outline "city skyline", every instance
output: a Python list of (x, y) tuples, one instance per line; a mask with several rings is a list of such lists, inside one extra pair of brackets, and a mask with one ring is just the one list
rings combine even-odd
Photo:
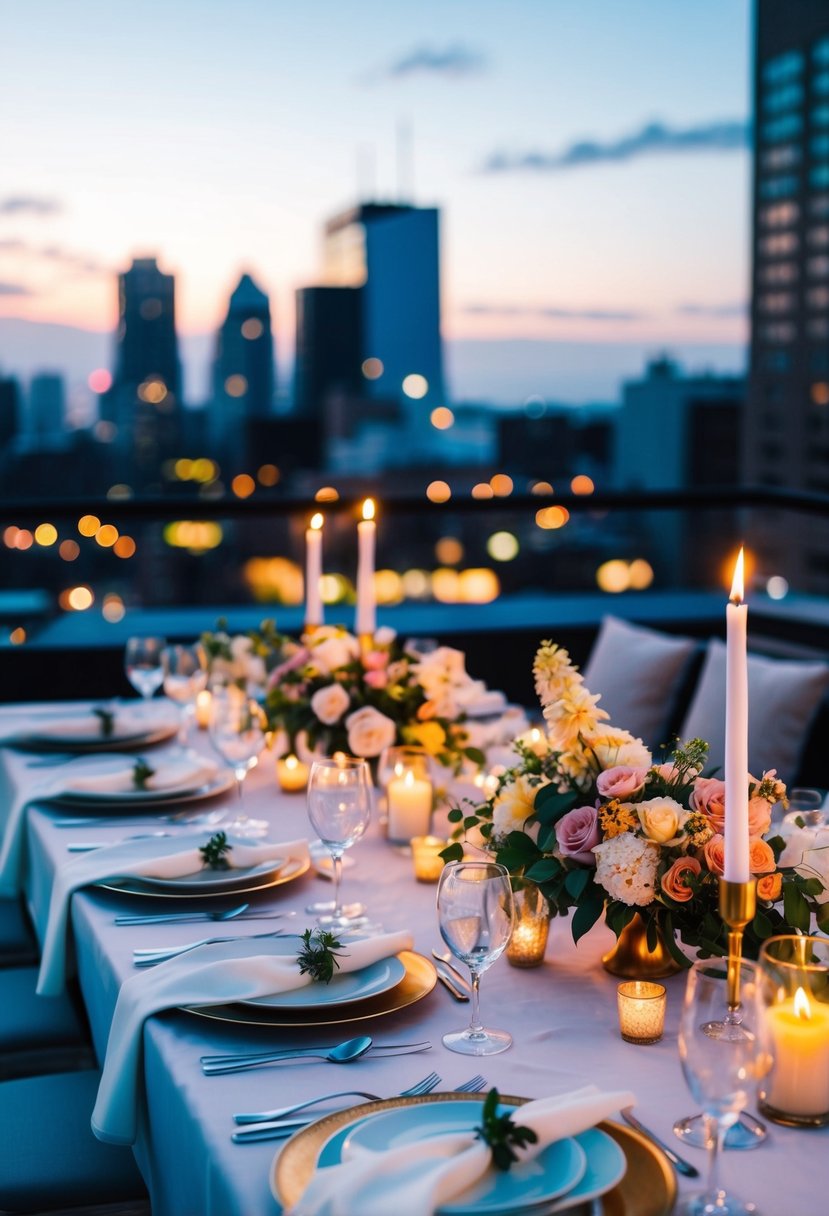
[[(71, 9), (43, 0), (9, 20), (1, 98), (23, 116), (6, 138), (10, 166), (0, 204), (0, 318), (20, 318), (109, 333), (116, 327), (114, 277), (135, 255), (151, 254), (176, 277), (181, 334), (193, 344), (217, 330), (231, 289), (243, 270), (251, 271), (271, 297), (279, 357), (293, 348), (294, 290), (318, 282), (323, 220), (358, 198), (394, 198), (398, 192), (393, 160), (398, 126), (404, 131), (403, 186), (418, 204), (441, 207), (445, 339), (458, 347), (484, 339), (503, 343), (504, 377), (516, 372), (516, 397), (526, 389), (521, 344), (601, 344), (628, 369), (631, 351), (699, 347), (708, 363), (733, 369), (735, 351), (745, 343), (748, 272), (748, 2), (696, 4), (692, 24), (683, 3), (582, 4), (523, 0), (506, 10), (495, 4), (409, 7), (366, 2), (347, 12), (323, 0), (301, 10), (281, 3), (147, 4), (115, 15), (97, 0), (85, 0)], [(0, 328), (0, 364), (17, 371), (8, 328)], [(547, 372), (537, 390), (556, 392)], [(377, 172), (368, 169), (370, 147), (377, 152)], [(44, 330), (44, 366), (52, 363)]]

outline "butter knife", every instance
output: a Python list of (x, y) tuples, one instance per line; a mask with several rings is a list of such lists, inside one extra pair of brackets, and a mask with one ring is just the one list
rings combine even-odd
[(468, 1002), (470, 998), (457, 984), (452, 976), (438, 965), (436, 969), (437, 978), (450, 993), (456, 1001), (463, 1003)]
[(677, 1171), (688, 1177), (699, 1177), (699, 1172), (696, 1167), (676, 1153), (673, 1149), (647, 1128), (633, 1115), (631, 1107), (624, 1107), (620, 1112), (624, 1120), (632, 1127), (654, 1143), (665, 1155), (674, 1166)]

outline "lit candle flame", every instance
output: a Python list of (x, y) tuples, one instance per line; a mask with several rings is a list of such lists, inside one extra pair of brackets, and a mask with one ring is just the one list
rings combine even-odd
[(807, 1021), (811, 1020), (811, 1007), (806, 992), (802, 987), (798, 987), (795, 994), (794, 1001), (794, 1009), (795, 1015), (803, 1021)]
[(539, 743), (542, 737), (540, 731), (537, 727), (533, 727), (530, 733), (530, 737), (531, 743)]
[(293, 770), (297, 768), (298, 764), (298, 760), (297, 756), (292, 754), (293, 755), (288, 755), (285, 759), (285, 767), (289, 770)]
[(744, 550), (741, 546), (735, 565), (734, 573), (730, 595), (730, 602), (737, 604), (742, 604), (744, 597)]
[(406, 773), (404, 779), (404, 784), (409, 787), (413, 786), (414, 780), (414, 775), (410, 768)]
[(375, 515), (375, 505), (373, 499), (368, 498), (363, 502), (362, 515), (363, 520), (373, 520)]
[(312, 516), (310, 523), (310, 528), (316, 531), (321, 530), (324, 522), (324, 517), (322, 513), (318, 512)]

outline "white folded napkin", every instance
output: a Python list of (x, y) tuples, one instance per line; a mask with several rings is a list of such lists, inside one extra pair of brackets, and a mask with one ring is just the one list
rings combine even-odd
[[(430, 1137), (383, 1152), (345, 1146), (343, 1163), (317, 1170), (299, 1201), (285, 1216), (378, 1216), (427, 1216), (474, 1185), (490, 1169), (491, 1151), (472, 1131)], [(552, 1142), (579, 1134), (636, 1100), (629, 1091), (603, 1092), (593, 1085), (560, 1095), (529, 1102), (517, 1109), (513, 1117), (517, 1125), (531, 1128), (538, 1135), (538, 1142), (516, 1151), (520, 1160), (511, 1169), (518, 1171)]]
[(140, 735), (166, 725), (174, 725), (176, 720), (169, 705), (159, 702), (149, 715), (146, 706), (134, 707), (127, 705), (101, 706), (113, 715), (112, 731), (105, 735), (101, 717), (88, 708), (67, 709), (64, 714), (58, 709), (47, 712), (35, 712), (17, 717), (15, 726), (0, 737), (0, 743), (7, 744), (25, 740), (31, 737), (54, 739), (58, 742), (63, 739), (77, 739), (85, 741), (106, 743), (111, 741)]
[[(132, 1144), (136, 1138), (144, 1021), (160, 1011), (187, 1005), (208, 1005), (243, 1000), (296, 990), (314, 982), (308, 974), (301, 975), (295, 958), (301, 944), (298, 936), (292, 937), (290, 949), (286, 952), (286, 941), (274, 942), (272, 955), (261, 941), (250, 944), (251, 957), (235, 957), (243, 943), (223, 943), (199, 948), (156, 967), (132, 976), (121, 986), (110, 1031), (102, 1077), (92, 1118), (92, 1129), (98, 1138), (111, 1143)], [(340, 973), (354, 972), (412, 947), (410, 934), (401, 931), (349, 942), (339, 955)]]
[[(201, 832), (196, 836), (179, 836), (168, 839), (152, 838), (127, 841), (73, 856), (56, 872), (52, 890), (37, 989), (38, 995), (58, 995), (63, 989), (66, 976), (66, 942), (71, 898), (76, 890), (99, 881), (121, 877), (148, 877), (172, 879), (195, 873), (203, 869), (203, 859), (199, 850), (210, 838), (210, 833)], [(224, 855), (230, 868), (243, 868), (286, 857), (304, 859), (308, 857), (307, 840), (275, 843), (252, 843), (231, 837), (232, 849)], [(208, 875), (216, 871), (204, 870)]]
[[(133, 760), (92, 756), (72, 761), (57, 773), (25, 789), (18, 790), (9, 807), (0, 850), (0, 896), (15, 897), (22, 888), (24, 863), (23, 849), (25, 838), (25, 809), (31, 804), (66, 793), (122, 793), (133, 789)], [(155, 775), (147, 780), (147, 787), (158, 790), (168, 788), (195, 788), (214, 778), (218, 766), (211, 760), (189, 753), (167, 759), (151, 756), (146, 762), (155, 769)]]

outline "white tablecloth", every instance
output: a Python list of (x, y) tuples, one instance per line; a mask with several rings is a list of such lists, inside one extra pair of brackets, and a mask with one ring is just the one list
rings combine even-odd
[[(466, 1023), (469, 1006), (456, 1004), (440, 986), (420, 1004), (374, 1023), (291, 1032), (234, 1028), (176, 1011), (150, 1020), (145, 1029), (145, 1070), (148, 1116), (135, 1151), (151, 1192), (154, 1216), (274, 1216), (279, 1210), (268, 1189), (269, 1168), (280, 1142), (237, 1146), (230, 1141), (233, 1112), (266, 1108), (353, 1086), (389, 1097), (435, 1068), (449, 1089), (479, 1070), (503, 1092), (540, 1097), (588, 1082), (635, 1091), (639, 1117), (670, 1142), (673, 1119), (695, 1109), (683, 1080), (677, 1052), (677, 1027), (684, 977), (668, 979), (667, 1033), (659, 1044), (638, 1048), (619, 1037), (615, 994), (617, 981), (602, 969), (600, 959), (613, 937), (600, 925), (575, 949), (567, 921), (553, 921), (545, 965), (532, 971), (513, 969), (503, 957), (482, 979), (484, 1021), (510, 1029), (516, 1042), (507, 1053), (482, 1061), (458, 1056), (442, 1048), (441, 1034)], [(103, 1054), (119, 985), (131, 972), (133, 947), (184, 943), (213, 933), (211, 924), (116, 928), (115, 912), (177, 907), (174, 901), (150, 901), (91, 889), (74, 897), (72, 912), (79, 978), (98, 1054)], [(829, 1199), (829, 1130), (799, 1131), (773, 1126), (769, 1142), (756, 1152), (726, 1154), (725, 1181), (756, 1202), (765, 1216), (824, 1216)], [(361, 897), (386, 928), (409, 928), (424, 955), (440, 943), (434, 907), (435, 887), (413, 882), (410, 859), (384, 841), (376, 824), (351, 852), (356, 864), (345, 872), (345, 895)], [(379, 1041), (431, 1040), (432, 1051), (396, 1059), (366, 1059), (348, 1068), (316, 1062), (206, 1078), (199, 1067), (199, 1056), (213, 1052), (336, 1042), (367, 1029)], [(110, 839), (149, 829), (129, 824), (72, 829), (55, 829), (56, 812), (32, 807), (27, 814), (27, 889), (39, 931), (43, 929), (53, 872), (66, 859), (69, 842)], [(271, 756), (249, 776), (246, 794), (249, 813), (270, 819), (275, 839), (293, 838), (309, 831), (303, 796), (278, 793)], [(255, 904), (298, 912), (292, 926), (306, 924), (305, 904), (331, 895), (330, 882), (310, 876), (255, 898)], [(28, 767), (32, 758), (6, 750), (0, 752), (0, 807), (6, 806), (14, 788), (34, 781), (41, 770)], [(227, 924), (226, 932), (256, 933), (274, 922), (245, 921)], [(705, 1171), (703, 1151), (680, 1149)], [(681, 1179), (683, 1192), (694, 1187)]]

